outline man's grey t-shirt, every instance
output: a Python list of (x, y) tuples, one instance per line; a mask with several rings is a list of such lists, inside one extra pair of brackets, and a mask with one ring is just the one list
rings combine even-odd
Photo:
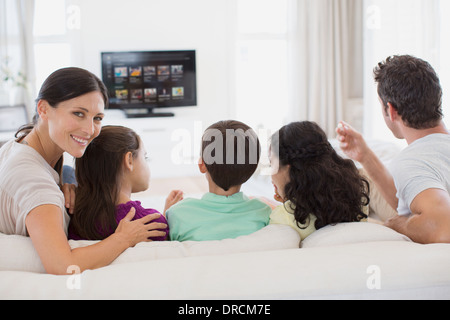
[(411, 214), (410, 206), (414, 199), (421, 193), (430, 189), (439, 189), (444, 190), (450, 193), (450, 135), (446, 134), (432, 134), (415, 141), (404, 150), (392, 161), (391, 168), (391, 172), (394, 178), (397, 194), (399, 201), (398, 211), (399, 215), (407, 215)]

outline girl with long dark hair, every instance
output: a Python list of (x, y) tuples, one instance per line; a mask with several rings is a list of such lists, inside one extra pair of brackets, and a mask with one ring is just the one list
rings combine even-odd
[[(76, 160), (76, 177), (77, 183), (75, 209), (69, 228), (69, 238), (76, 240), (102, 240), (110, 236), (125, 217), (132, 207), (136, 210), (135, 220), (152, 214), (160, 214), (157, 210), (143, 208), (140, 201), (131, 201), (131, 194), (148, 190), (150, 179), (150, 170), (146, 158), (146, 151), (140, 137), (131, 129), (121, 126), (104, 126), (100, 134), (87, 148), (83, 157)], [(173, 191), (167, 199), (165, 211), (172, 205), (182, 199), (182, 191)], [(160, 231), (165, 232), (164, 236), (155, 237), (150, 239), (157, 241), (164, 241), (168, 235), (168, 227)], [(155, 222), (167, 224), (166, 218), (162, 214)]]
[(288, 224), (294, 227), (299, 233), (303, 240), (313, 232), (328, 225), (347, 222), (357, 222), (367, 218), (367, 207), (369, 203), (369, 183), (360, 174), (352, 160), (344, 159), (337, 154), (330, 144), (324, 131), (316, 123), (304, 121), (292, 123), (282, 128), (272, 136), (270, 157), (272, 165), (277, 170), (272, 177), (276, 195), (275, 199), (284, 204), (274, 210), (271, 217), (271, 223)]

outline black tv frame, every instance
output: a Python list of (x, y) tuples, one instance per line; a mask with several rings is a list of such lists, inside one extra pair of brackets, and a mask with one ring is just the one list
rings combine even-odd
[(168, 108), (188, 107), (197, 106), (196, 50), (173, 50), (171, 51), (113, 51), (101, 53), (102, 73), (102, 79), (107, 87), (110, 101), (109, 109), (122, 109), (129, 118), (154, 117), (173, 117), (175, 113), (167, 112), (154, 112), (155, 109)]

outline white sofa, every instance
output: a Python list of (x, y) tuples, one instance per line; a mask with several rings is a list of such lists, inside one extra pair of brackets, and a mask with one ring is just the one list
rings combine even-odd
[[(290, 226), (272, 225), (252, 235), (229, 240), (206, 242), (173, 242), (145, 243), (129, 249), (110, 266), (96, 270), (64, 276), (46, 275), (38, 257), (29, 239), (24, 237), (0, 235), (0, 299), (97, 299), (200, 300), (247, 300), (336, 299), (450, 299), (450, 245), (421, 245), (413, 243), (406, 237), (378, 224), (361, 222), (329, 226), (316, 232), (299, 245), (299, 236)], [(88, 246), (91, 242), (71, 242), (71, 247)]]
[[(294, 230), (287, 226), (271, 225), (253, 235), (220, 241), (204, 242), (175, 242), (143, 243), (126, 251), (108, 267), (83, 273), (64, 276), (45, 275), (43, 267), (30, 239), (24, 237), (0, 235), (0, 299), (149, 299), (201, 300), (320, 299), (450, 299), (450, 244), (422, 245), (413, 243), (407, 238), (379, 224), (366, 222), (329, 226), (314, 233), (300, 244), (300, 238)], [(394, 213), (375, 191), (371, 196), (371, 216), (383, 221)], [(399, 151), (394, 146), (383, 143), (372, 143), (372, 147), (384, 162), (388, 162)], [(77, 242), (69, 242), (73, 248), (92, 244), (84, 241)]]

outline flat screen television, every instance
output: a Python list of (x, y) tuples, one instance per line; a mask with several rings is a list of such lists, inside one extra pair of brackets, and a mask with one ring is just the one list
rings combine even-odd
[(193, 49), (188, 51), (153, 51), (119, 52), (105, 52), (101, 53), (102, 65), (102, 78), (109, 92), (110, 104), (109, 109), (121, 109), (130, 117), (169, 117), (175, 115), (171, 113), (153, 112), (157, 108), (164, 108), (197, 106), (196, 65), (196, 53)]

